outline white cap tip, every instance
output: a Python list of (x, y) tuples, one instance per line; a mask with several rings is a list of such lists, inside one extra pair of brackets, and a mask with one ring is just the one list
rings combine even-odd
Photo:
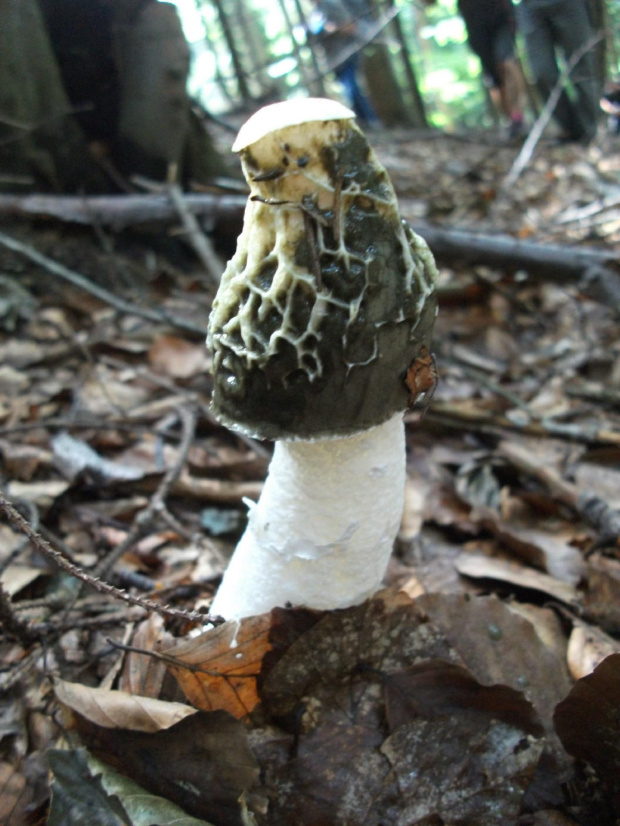
[(350, 119), (355, 117), (355, 113), (339, 102), (330, 99), (320, 98), (296, 98), (263, 107), (250, 117), (242, 126), (232, 147), (232, 151), (237, 152), (249, 146), (274, 131), (307, 122)]

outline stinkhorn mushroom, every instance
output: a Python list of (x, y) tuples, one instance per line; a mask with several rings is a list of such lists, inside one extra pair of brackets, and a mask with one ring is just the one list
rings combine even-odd
[(275, 441), (274, 453), (259, 502), (249, 504), (248, 525), (236, 548), (211, 608), (211, 613), (235, 620), (289, 605), (334, 610), (363, 602), (380, 587), (402, 516), (406, 467), (403, 414), (418, 390), (429, 391), (429, 383), (412, 381), (418, 366), (427, 363), (430, 336), (436, 313), (434, 260), (425, 242), (402, 221), (389, 177), (346, 107), (333, 101), (313, 98), (273, 104), (260, 110), (243, 125), (232, 150), (238, 150), (251, 191), (236, 251), (223, 275), (209, 321), (208, 344), (213, 354), (213, 412), (222, 423), (251, 436)]

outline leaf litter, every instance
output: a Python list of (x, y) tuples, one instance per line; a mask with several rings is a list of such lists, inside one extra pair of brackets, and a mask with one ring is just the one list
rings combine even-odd
[[(620, 345), (617, 308), (568, 279), (548, 281), (513, 269), (445, 262), (441, 268), (440, 313), (434, 345), (441, 382), (426, 416), (408, 416), (409, 479), (402, 528), (382, 593), (363, 605), (332, 613), (278, 609), (263, 617), (208, 627), (208, 606), (245, 517), (244, 498), (257, 499), (272, 446), (225, 431), (209, 414), (210, 362), (202, 341), (213, 290), (180, 242), (170, 234), (154, 258), (147, 232), (118, 234), (111, 260), (86, 230), (17, 221), (7, 227), (13, 236), (135, 302), (136, 313), (119, 310), (58, 281), (18, 254), (0, 248), (3, 290), (15, 295), (0, 319), (0, 444), (2, 491), (42, 539), (93, 578), (90, 586), (79, 583), (7, 518), (0, 527), (1, 612), (0, 731), (0, 821), (11, 826), (42, 823), (281, 824), (324, 824), (606, 826), (619, 822), (620, 534)], [(603, 248), (620, 242), (620, 226), (612, 210), (595, 210), (613, 188), (613, 156), (600, 142), (589, 149), (542, 146), (510, 193), (501, 188), (515, 149), (445, 136), (419, 142), (393, 132), (372, 136), (401, 196), (405, 217), (532, 240)], [(136, 597), (132, 606), (96, 588), (97, 577)], [(156, 322), (140, 313), (142, 303), (155, 302), (172, 322)], [(131, 288), (117, 279), (121, 270), (131, 274)]]

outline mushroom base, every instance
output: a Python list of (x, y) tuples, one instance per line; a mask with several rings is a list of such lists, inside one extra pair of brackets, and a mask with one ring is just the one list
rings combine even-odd
[(267, 477), (259, 502), (250, 506), (248, 526), (237, 547), (210, 610), (226, 619), (238, 619), (267, 612), (277, 606), (302, 606), (322, 610), (342, 608), (363, 602), (380, 587), (400, 524), (404, 501), (405, 475), (405, 437), (402, 412), (380, 425), (352, 436), (314, 441), (277, 441)]

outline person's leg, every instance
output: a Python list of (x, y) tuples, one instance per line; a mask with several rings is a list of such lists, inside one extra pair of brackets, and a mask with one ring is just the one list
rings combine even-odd
[(339, 66), (335, 73), (337, 78), (344, 88), (348, 103), (361, 121), (370, 124), (376, 123), (378, 120), (373, 108), (360, 88), (357, 79), (358, 60), (352, 58)]
[(517, 136), (522, 129), (523, 119), (522, 101), (524, 96), (525, 85), (521, 70), (515, 55), (513, 19), (507, 16), (504, 22), (500, 22), (494, 31), (493, 40), (493, 57), (496, 73), (499, 78), (499, 91), (501, 108), (504, 113), (511, 123), (511, 131)]
[[(526, 2), (519, 6), (519, 26), (524, 38), (529, 64), (537, 86), (545, 101), (549, 98), (560, 76), (555, 51), (554, 32), (548, 14), (548, 7), (539, 8)], [(584, 134), (580, 121), (576, 117), (568, 95), (562, 91), (554, 112), (554, 117), (569, 139), (579, 139)]]
[(580, 50), (587, 49), (571, 72), (571, 80), (577, 95), (577, 102), (574, 108), (575, 118), (579, 120), (582, 130), (588, 138), (595, 134), (597, 121), (600, 115), (599, 105), (600, 93), (596, 76), (594, 53), (594, 36), (585, 0), (558, 0), (550, 9), (550, 19), (556, 41), (562, 50), (567, 62)]
[(500, 62), (498, 68), (501, 79), (501, 84), (499, 88), (502, 109), (510, 121), (510, 135), (516, 137), (523, 134), (524, 130), (522, 101), (524, 93), (524, 82), (520, 66), (514, 58)]

